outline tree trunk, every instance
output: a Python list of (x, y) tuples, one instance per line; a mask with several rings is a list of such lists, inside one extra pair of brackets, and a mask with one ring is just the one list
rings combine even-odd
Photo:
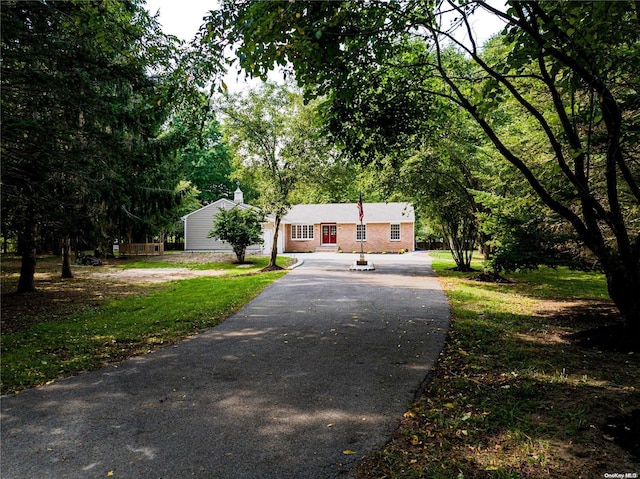
[(74, 278), (73, 273), (71, 267), (70, 259), (71, 253), (71, 241), (69, 237), (64, 237), (62, 245), (62, 267), (61, 278)]
[(235, 249), (234, 247), (234, 253), (236, 254), (237, 262), (242, 265), (245, 261), (245, 257), (246, 249), (245, 247), (236, 247)]
[(473, 271), (470, 265), (475, 244), (476, 230), (472, 220), (466, 219), (459, 220), (458, 218), (444, 217), (441, 220), (441, 227), (449, 242), (451, 252), (458, 271), (466, 272)]
[(22, 257), (19, 281), (17, 289), (17, 293), (23, 293), (36, 292), (34, 279), (36, 266), (36, 226), (28, 226), (19, 237), (18, 241), (19, 249)]
[(624, 319), (627, 338), (634, 338), (635, 341), (640, 340), (640, 261), (636, 261), (635, 266), (619, 264), (615, 265), (603, 265), (604, 267), (607, 280), (608, 293), (621, 313)]
[(478, 244), (478, 250), (479, 254), (482, 254), (485, 261), (489, 261), (491, 258), (491, 246), (488, 244), (491, 238), (487, 235), (480, 232), (479, 231), (477, 240)]
[(277, 247), (279, 231), (279, 227), (281, 222), (281, 216), (278, 214), (276, 214), (274, 222), (274, 229), (273, 242), (271, 252), (270, 260), (268, 268), (277, 268), (276, 261), (278, 252)]

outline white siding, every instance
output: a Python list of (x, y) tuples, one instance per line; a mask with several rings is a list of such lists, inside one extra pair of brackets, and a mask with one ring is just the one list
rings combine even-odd
[[(213, 223), (218, 211), (221, 207), (230, 208), (237, 206), (244, 208), (250, 207), (247, 205), (237, 205), (232, 201), (225, 199), (221, 199), (183, 217), (185, 224), (185, 251), (233, 252), (231, 245), (226, 242), (217, 240), (213, 238), (208, 238), (209, 233), (213, 227)], [(253, 245), (247, 248), (247, 253), (262, 253), (262, 245)]]

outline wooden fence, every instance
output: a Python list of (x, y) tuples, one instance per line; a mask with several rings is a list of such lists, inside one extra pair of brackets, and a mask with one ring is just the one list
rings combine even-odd
[(121, 243), (119, 246), (119, 255), (123, 256), (130, 255), (164, 255), (164, 243)]

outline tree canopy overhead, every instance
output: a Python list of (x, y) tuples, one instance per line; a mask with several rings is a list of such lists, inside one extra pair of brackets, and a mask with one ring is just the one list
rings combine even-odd
[[(442, 98), (468, 114), (504, 159), (515, 168), (538, 198), (569, 225), (597, 258), (607, 277), (609, 292), (634, 334), (640, 334), (640, 176), (638, 139), (640, 16), (637, 2), (579, 2), (529, 1), (508, 2), (506, 9), (497, 9), (484, 0), (458, 1), (395, 0), (360, 2), (276, 2), (226, 1), (209, 19), (205, 41), (236, 45), (237, 62), (250, 74), (263, 77), (276, 64), (291, 68), (309, 96), (326, 95), (343, 110), (359, 111), (362, 84), (367, 84), (369, 96), (386, 91), (388, 112), (393, 112), (394, 96), (407, 100), (409, 91), (426, 99)], [(470, 16), (475, 9), (483, 9), (505, 23), (500, 47), (486, 53), (474, 40)], [(511, 141), (501, 120), (500, 109), (505, 107), (528, 124), (523, 134), (536, 141), (534, 155), (528, 144)], [(396, 138), (399, 132), (412, 133), (413, 124), (400, 110), (390, 117)], [(350, 116), (355, 138), (359, 127), (371, 119), (370, 113)], [(398, 72), (395, 78), (387, 74), (376, 86), (379, 70), (392, 67)], [(454, 30), (466, 30), (471, 41), (461, 42)], [(355, 149), (369, 146), (363, 143), (353, 142)]]

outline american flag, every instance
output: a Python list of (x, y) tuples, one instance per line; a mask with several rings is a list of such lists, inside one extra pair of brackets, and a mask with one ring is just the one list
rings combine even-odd
[(362, 196), (362, 192), (360, 192), (359, 197), (359, 199), (357, 205), (359, 217), (359, 221), (362, 222), (364, 217), (363, 207)]

